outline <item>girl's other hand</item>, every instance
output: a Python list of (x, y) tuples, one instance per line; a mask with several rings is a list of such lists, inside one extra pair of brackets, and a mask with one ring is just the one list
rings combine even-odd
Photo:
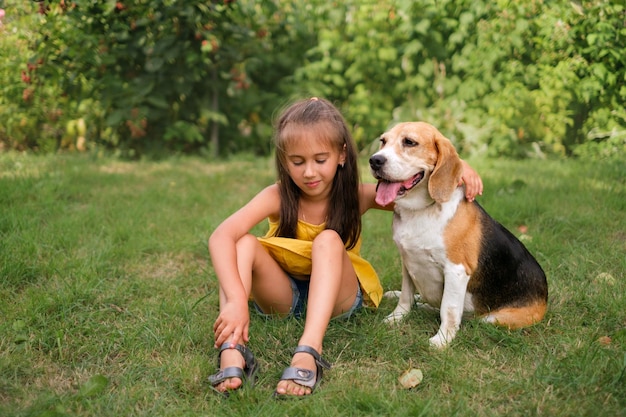
[(462, 160), (463, 167), (463, 171), (459, 185), (465, 182), (465, 196), (467, 200), (471, 202), (475, 199), (476, 195), (482, 195), (483, 189), (483, 185), (481, 177), (478, 174), (468, 163)]
[(249, 313), (247, 304), (240, 306), (236, 303), (225, 303), (222, 307), (220, 313), (215, 322), (213, 327), (215, 339), (215, 348), (219, 348), (223, 344), (227, 342), (234, 348), (237, 344), (241, 344), (245, 345), (249, 340)]

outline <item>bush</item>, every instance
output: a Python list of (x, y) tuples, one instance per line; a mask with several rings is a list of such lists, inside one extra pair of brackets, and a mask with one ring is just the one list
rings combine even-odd
[(338, 105), (351, 125), (359, 147), (366, 149), (387, 126), (398, 121), (421, 119), (437, 125), (465, 153), (517, 156), (600, 156), (626, 154), (626, 55), (622, 54), (626, 32), (625, 5), (599, 0), (576, 2), (517, 2), (480, 0), (400, 1), (349, 0), (340, 3), (317, 0), (284, 2), (279, 0), (148, 1), (44, 0), (19, 3), (4, 20), (1, 37), (0, 96), (0, 145), (4, 148), (51, 150), (105, 148), (133, 158), (149, 153), (172, 152), (226, 154), (245, 152), (262, 156), (271, 153), (272, 117), (293, 96), (322, 95)]
[(485, 152), (493, 156), (570, 155), (581, 153), (625, 153), (626, 58), (622, 52), (626, 40), (625, 6), (600, 0), (588, 1), (580, 5), (575, 2), (508, 2), (449, 0), (436, 2), (425, 1), (381, 3), (374, 1), (347, 2), (344, 9), (338, 10), (332, 4), (320, 9), (318, 21), (323, 22), (318, 45), (309, 52), (310, 63), (297, 71), (301, 82), (342, 104), (348, 120), (356, 122), (357, 137), (372, 141), (391, 122), (421, 119), (435, 124), (466, 153)]
[(64, 131), (63, 127), (68, 117), (63, 110), (68, 99), (62, 95), (62, 90), (55, 84), (42, 77), (40, 70), (43, 63), (40, 59), (29, 59), (29, 47), (37, 36), (28, 30), (38, 19), (39, 5), (31, 2), (19, 2), (6, 11), (0, 3), (0, 51), (0, 119), (0, 149), (14, 149), (21, 150), (32, 149), (46, 151), (53, 151), (62, 145)]

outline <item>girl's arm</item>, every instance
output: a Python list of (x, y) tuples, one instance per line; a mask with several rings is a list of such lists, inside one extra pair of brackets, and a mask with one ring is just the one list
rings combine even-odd
[(482, 195), (483, 189), (483, 185), (481, 177), (478, 174), (468, 163), (463, 160), (461, 160), (463, 167), (463, 171), (461, 179), (460, 185), (464, 182), (466, 187), (465, 192), (466, 199), (471, 202), (475, 199), (476, 195)]
[(248, 296), (250, 289), (246, 289), (239, 274), (236, 248), (237, 242), (257, 224), (264, 219), (271, 216), (277, 216), (280, 204), (277, 185), (272, 185), (263, 190), (239, 210), (227, 218), (214, 230), (209, 239), (209, 249), (214, 270), (219, 282), (220, 311), (213, 328), (215, 335), (215, 347), (218, 348), (229, 339), (232, 346), (238, 343), (246, 343), (249, 338), (248, 332), (249, 326)]

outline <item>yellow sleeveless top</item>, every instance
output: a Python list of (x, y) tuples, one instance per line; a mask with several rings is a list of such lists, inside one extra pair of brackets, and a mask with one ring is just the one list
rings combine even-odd
[[(269, 229), (265, 236), (257, 238), (268, 252), (289, 275), (310, 275), (312, 266), (311, 262), (312, 240), (325, 229), (325, 224), (315, 225), (302, 221), (298, 221), (295, 239), (275, 236), (279, 223), (269, 220)], [(378, 276), (371, 264), (360, 256), (361, 240), (360, 236), (354, 247), (347, 252), (354, 268), (362, 290), (365, 304), (371, 307), (378, 307), (383, 294), (383, 289)]]

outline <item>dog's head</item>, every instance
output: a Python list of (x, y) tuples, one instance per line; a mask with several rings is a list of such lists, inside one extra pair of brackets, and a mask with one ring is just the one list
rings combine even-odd
[(432, 125), (422, 122), (410, 122), (399, 124), (380, 136), (380, 150), (373, 155), (369, 161), (372, 175), (378, 180), (376, 202), (380, 205), (384, 206), (394, 201), (398, 204), (401, 200), (406, 200), (406, 204), (412, 205), (409, 200), (417, 199), (433, 201), (440, 203), (448, 201), (459, 182), (462, 174), (462, 166), (461, 161), (452, 143), (446, 138)]

